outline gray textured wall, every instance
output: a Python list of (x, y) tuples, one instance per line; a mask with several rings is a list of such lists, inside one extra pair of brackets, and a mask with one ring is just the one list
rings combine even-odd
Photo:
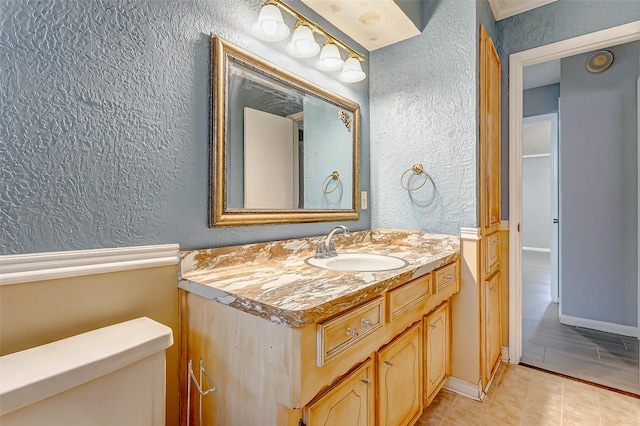
[(529, 89), (523, 91), (523, 117), (527, 117), (558, 112), (558, 102), (560, 94), (560, 83)]
[(560, 219), (562, 274), (561, 298), (563, 314), (571, 316), (633, 326), (637, 324), (637, 249), (638, 188), (637, 183), (638, 164), (637, 81), (640, 74), (639, 63), (640, 41), (610, 48), (615, 57), (613, 66), (599, 75), (588, 72), (585, 66), (589, 53), (562, 59), (560, 169), (561, 215)]
[[(209, 33), (215, 33), (256, 54), (360, 104), (362, 116), (361, 185), (364, 191), (369, 188), (369, 80), (349, 86), (313, 68), (313, 59), (299, 61), (285, 54), (286, 41), (271, 44), (255, 39), (249, 30), (257, 15), (262, 2), (250, 0), (223, 1), (199, 0), (59, 0), (47, 2), (32, 0), (6, 1), (0, 5), (0, 159), (0, 254), (8, 254), (177, 242), (186, 249), (322, 234), (334, 224), (326, 223), (208, 229), (209, 169)], [(361, 221), (347, 223), (353, 230), (370, 228), (369, 211), (363, 211)], [(317, 17), (300, 2), (292, 0), (292, 4), (307, 16)], [(332, 32), (350, 43), (350, 39), (327, 25)]]
[(498, 49), (502, 63), (502, 214), (503, 219), (508, 219), (508, 56), (514, 53), (631, 22), (640, 20), (640, 1), (634, 0), (561, 0), (497, 22), (498, 36)]
[[(433, 2), (426, 27), (421, 35), (371, 53), (371, 176), (372, 223), (374, 227), (382, 227), (458, 233), (461, 227), (476, 226), (477, 220), (477, 59), (477, 43), (478, 37), (475, 0)], [(432, 179), (419, 190), (410, 193), (400, 187), (400, 176), (415, 163), (421, 163)], [(411, 185), (420, 184), (422, 175), (410, 180)]]

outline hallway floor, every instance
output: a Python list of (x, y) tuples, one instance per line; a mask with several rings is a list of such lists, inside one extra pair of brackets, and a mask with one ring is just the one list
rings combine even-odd
[(595, 425), (609, 426), (630, 425), (640, 425), (640, 399), (632, 397), (522, 366), (504, 364), (499, 367), (492, 385), (483, 402), (478, 402), (445, 390), (441, 391), (416, 424), (416, 426), (439, 425), (538, 425), (586, 426)]
[(523, 334), (522, 363), (640, 395), (639, 354), (638, 340), (634, 338), (577, 327), (559, 324), (558, 304), (551, 303), (550, 290), (550, 253), (523, 251), (522, 316)]

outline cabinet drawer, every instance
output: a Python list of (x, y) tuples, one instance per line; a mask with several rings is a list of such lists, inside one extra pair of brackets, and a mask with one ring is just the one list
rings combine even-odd
[(459, 280), (459, 276), (458, 261), (452, 263), (441, 268), (435, 272), (434, 287), (434, 293), (437, 293), (447, 288), (452, 286), (457, 288)]
[(485, 238), (485, 273), (490, 274), (494, 272), (498, 268), (500, 261), (500, 257), (501, 245), (500, 236), (498, 232), (490, 235)]
[(365, 337), (380, 329), (383, 325), (384, 303), (384, 297), (381, 296), (350, 311), (323, 323), (317, 325), (317, 365), (321, 366), (328, 362), (347, 350)]
[(418, 278), (388, 292), (387, 307), (387, 322), (393, 320), (412, 307), (431, 296), (432, 292), (431, 287), (432, 278), (430, 273), (425, 276)]

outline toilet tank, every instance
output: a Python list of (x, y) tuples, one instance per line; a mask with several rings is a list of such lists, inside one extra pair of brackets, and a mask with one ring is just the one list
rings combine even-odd
[(146, 317), (142, 317), (92, 331), (44, 345), (0, 357), (0, 426), (29, 426), (33, 425), (64, 426), (82, 425), (87, 426), (124, 426), (165, 425), (165, 351), (173, 342), (172, 332), (170, 328)]

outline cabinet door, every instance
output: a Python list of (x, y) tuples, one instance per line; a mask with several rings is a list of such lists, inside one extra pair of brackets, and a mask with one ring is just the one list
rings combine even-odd
[(305, 407), (304, 413), (305, 423), (309, 426), (349, 425), (358, 426), (374, 426), (374, 411), (375, 401), (372, 359), (368, 359), (367, 361), (332, 387), (325, 393)]
[(480, 26), (480, 33), (480, 133), (480, 168), (481, 190), (481, 227), (486, 228), (498, 227), (501, 219), (500, 206), (500, 131), (501, 104), (500, 95), (501, 91), (500, 60), (494, 45), (483, 26)]
[(500, 272), (496, 272), (490, 279), (485, 282), (485, 311), (486, 309), (485, 333), (486, 343), (485, 341), (486, 352), (486, 365), (485, 370), (487, 374), (487, 379), (492, 376), (497, 365), (501, 357), (501, 324), (500, 291)]
[(431, 402), (440, 388), (446, 378), (449, 374), (450, 361), (449, 360), (450, 349), (449, 318), (449, 303), (447, 302), (425, 318), (425, 380), (425, 405)]
[(378, 353), (379, 414), (379, 426), (403, 426), (411, 424), (421, 413), (422, 406), (421, 402), (421, 368), (422, 352), (420, 346), (420, 334), (423, 326), (419, 321)]

